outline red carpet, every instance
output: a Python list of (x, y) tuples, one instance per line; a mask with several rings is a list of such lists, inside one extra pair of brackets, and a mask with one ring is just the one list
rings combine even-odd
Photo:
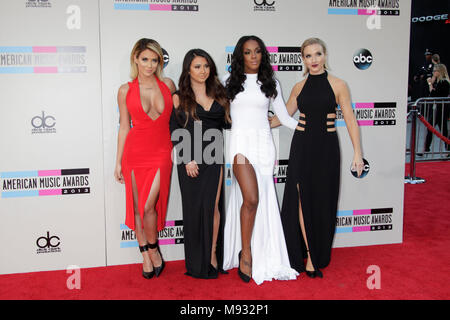
[[(404, 243), (395, 245), (386, 245), (333, 249), (331, 264), (324, 271), (324, 279), (309, 279), (303, 274), (295, 281), (279, 281), (265, 282), (259, 287), (253, 282), (246, 284), (239, 279), (236, 270), (231, 270), (230, 275), (222, 275), (216, 280), (200, 280), (184, 276), (184, 261), (168, 262), (161, 278), (148, 280), (142, 278), (140, 264), (81, 270), (81, 289), (68, 290), (66, 286), (68, 275), (65, 271), (43, 272), (0, 276), (0, 299), (179, 299), (196, 300), (247, 299), (252, 300), (269, 299), (273, 300), (340, 299), (375, 299), (450, 299), (450, 274), (449, 270), (450, 252), (450, 192), (449, 188), (450, 172), (450, 162), (437, 162), (435, 163), (418, 163), (417, 168), (417, 176), (427, 179), (427, 183), (420, 185), (405, 185)], [(366, 283), (369, 276), (366, 272), (369, 265), (378, 265), (381, 271), (381, 289), (368, 290)]]

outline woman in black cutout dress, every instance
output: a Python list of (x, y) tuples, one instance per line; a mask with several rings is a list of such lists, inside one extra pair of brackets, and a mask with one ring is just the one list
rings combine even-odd
[[(225, 273), (222, 268), (223, 254), (223, 230), (224, 218), (222, 201), (223, 161), (223, 142), (222, 129), (227, 126), (229, 117), (228, 104), (225, 94), (225, 90), (217, 78), (216, 68), (211, 56), (201, 49), (193, 49), (186, 54), (183, 64), (183, 69), (179, 82), (179, 91), (173, 96), (174, 108), (171, 119), (170, 126), (174, 146), (178, 141), (177, 150), (177, 169), (182, 199), (186, 274), (193, 277), (206, 279), (217, 278), (219, 271)], [(201, 148), (197, 147), (202, 154), (196, 154), (196, 143), (201, 144)], [(190, 149), (188, 144), (183, 139), (190, 139)], [(212, 139), (208, 138), (208, 134), (213, 135)], [(180, 133), (177, 129), (186, 130)], [(179, 139), (180, 134), (183, 138)]]
[[(287, 106), (289, 113), (294, 114), (298, 107), (300, 112), (299, 123), (292, 140), (285, 188), (281, 213), (282, 222), (291, 266), (299, 272), (305, 271), (309, 277), (323, 277), (320, 268), (326, 267), (330, 261), (331, 251), (335, 230), (340, 180), (340, 147), (334, 122), (336, 116), (337, 100), (341, 107), (354, 149), (352, 167), (360, 176), (363, 167), (358, 126), (351, 107), (350, 95), (345, 82), (327, 73), (326, 60), (326, 47), (323, 41), (316, 38), (312, 38), (305, 41), (302, 47), (302, 55), (308, 77), (294, 86)], [(303, 263), (306, 257), (308, 263)]]

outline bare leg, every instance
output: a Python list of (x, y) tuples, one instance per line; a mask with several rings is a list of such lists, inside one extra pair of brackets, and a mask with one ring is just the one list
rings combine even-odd
[(213, 232), (212, 248), (211, 255), (211, 265), (215, 268), (217, 269), (218, 262), (217, 264), (216, 248), (218, 235), (220, 220), (220, 213), (218, 205), (219, 203), (220, 196), (222, 184), (223, 174), (223, 168), (221, 168), (219, 181), (217, 191), (215, 203), (214, 213)]
[(242, 154), (237, 154), (234, 159), (233, 164), (233, 171), (242, 192), (243, 202), (240, 213), (242, 246), (241, 262), (241, 271), (245, 274), (251, 276), (252, 265), (251, 244), (251, 240), (254, 223), (259, 200), (258, 191), (258, 186), (255, 172), (251, 163)]
[[(155, 176), (150, 190), (149, 195), (144, 208), (144, 229), (146, 237), (149, 243), (156, 243), (158, 239), (157, 224), (157, 213), (155, 207), (158, 200), (160, 188), (160, 170), (158, 170)], [(149, 249), (149, 254), (154, 267), (159, 267), (162, 263), (162, 259), (159, 253), (157, 248), (153, 249)]]
[(314, 267), (313, 267), (309, 251), (309, 248), (306, 233), (304, 222), (302, 209), (300, 195), (299, 189), (299, 185), (297, 183), (297, 187), (299, 198), (298, 196), (299, 202), (299, 220), (302, 233), (304, 241), (305, 241), (306, 247), (308, 251), (307, 252), (307, 259), (306, 270), (309, 271), (314, 271)]
[[(147, 241), (142, 225), (138, 207), (138, 192), (134, 174), (133, 170), (131, 173), (132, 186), (133, 198), (134, 207), (135, 223), (135, 231), (139, 246), (143, 246), (147, 244)], [(153, 266), (149, 256), (148, 251), (142, 252), (143, 260), (143, 271), (147, 272), (151, 272), (153, 270)]]

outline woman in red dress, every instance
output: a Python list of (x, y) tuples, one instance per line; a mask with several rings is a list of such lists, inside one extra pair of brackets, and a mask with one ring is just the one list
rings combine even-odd
[(120, 116), (120, 126), (118, 138), (116, 165), (114, 174), (117, 181), (125, 184), (126, 192), (126, 217), (125, 224), (135, 231), (143, 258), (143, 277), (149, 279), (154, 275), (159, 276), (165, 266), (158, 245), (158, 232), (164, 228), (172, 167), (171, 155), (172, 151), (172, 144), (170, 136), (169, 123), (172, 110), (172, 104), (171, 93), (175, 91), (175, 85), (171, 79), (162, 77), (163, 55), (160, 45), (154, 40), (143, 38), (135, 44), (130, 57), (132, 81), (120, 86), (118, 94), (118, 101)]

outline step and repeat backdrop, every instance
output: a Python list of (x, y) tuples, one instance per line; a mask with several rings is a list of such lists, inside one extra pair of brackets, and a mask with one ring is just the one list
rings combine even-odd
[[(201, 48), (210, 53), (217, 65), (220, 78), (226, 74), (235, 44), (241, 36), (254, 34), (263, 39), (270, 52), (272, 64), (286, 101), (294, 84), (303, 79), (303, 66), (299, 47), (306, 38), (319, 37), (328, 44), (330, 72), (346, 81), (351, 91), (354, 112), (360, 125), (361, 139), (366, 167), (362, 178), (355, 178), (350, 169), (353, 149), (340, 109), (336, 123), (342, 152), (341, 187), (334, 247), (401, 243), (403, 224), (403, 192), (410, 12), (411, 1), (249, 0), (18, 0), (0, 3), (0, 151), (0, 219), (0, 274), (65, 269), (72, 264), (82, 268), (141, 262), (136, 236), (125, 224), (125, 187), (115, 182), (114, 173), (119, 121), (117, 94), (119, 86), (129, 81), (129, 56), (134, 43), (142, 37), (156, 39), (164, 49), (164, 74), (178, 84), (184, 54), (191, 48)], [(168, 261), (184, 259), (181, 201), (176, 167), (173, 167), (166, 228), (158, 234), (163, 257)], [(279, 157), (274, 168), (274, 180), (281, 205), (292, 131), (282, 127), (272, 130)], [(231, 164), (225, 164), (224, 189), (227, 198), (232, 176)]]

